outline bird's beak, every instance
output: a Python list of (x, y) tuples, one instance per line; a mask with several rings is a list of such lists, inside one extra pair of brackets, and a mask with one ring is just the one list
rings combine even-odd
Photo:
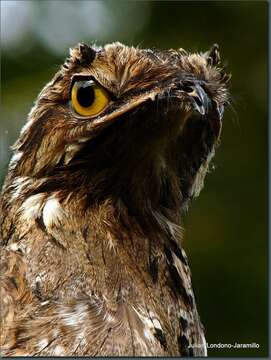
[(208, 113), (209, 107), (209, 100), (208, 96), (204, 90), (200, 85), (196, 83), (192, 86), (191, 87), (191, 91), (186, 93), (189, 97), (191, 102), (194, 109), (194, 110), (198, 111), (201, 115), (205, 115)]

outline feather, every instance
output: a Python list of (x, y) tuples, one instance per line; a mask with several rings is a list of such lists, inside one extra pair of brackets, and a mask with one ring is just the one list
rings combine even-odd
[(192, 198), (199, 195), (211, 160), (219, 144), (224, 106), (229, 102), (228, 85), (229, 76), (219, 67), (220, 59), (217, 45), (204, 54), (192, 54), (182, 49), (161, 51), (131, 47), (116, 42), (102, 47), (92, 47), (82, 43), (70, 50), (70, 56), (54, 77), (42, 90), (13, 149), (13, 155), (0, 199), (1, 275), (1, 354), (8, 356), (207, 356), (206, 343), (195, 300), (187, 258), (181, 242), (183, 234), (181, 223), (183, 214)]

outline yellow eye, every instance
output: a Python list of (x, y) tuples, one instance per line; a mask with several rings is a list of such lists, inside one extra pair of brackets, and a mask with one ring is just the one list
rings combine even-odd
[(71, 95), (71, 99), (72, 105), (74, 109), (79, 115), (84, 116), (96, 116), (102, 112), (108, 104), (110, 100), (109, 94), (99, 85), (92, 80), (83, 81), (76, 81), (72, 88)]

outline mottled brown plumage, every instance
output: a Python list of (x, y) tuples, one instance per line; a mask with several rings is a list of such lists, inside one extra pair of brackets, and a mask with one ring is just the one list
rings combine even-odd
[[(181, 245), (181, 226), (182, 214), (190, 199), (199, 194), (211, 159), (219, 141), (223, 108), (228, 101), (227, 83), (229, 78), (218, 65), (219, 57), (217, 45), (205, 54), (190, 54), (182, 49), (165, 51), (145, 50), (114, 43), (101, 48), (80, 44), (72, 50), (70, 56), (50, 83), (42, 90), (14, 147), (14, 153), (4, 185), (0, 201), (1, 249), (1, 310), (2, 323), (1, 346), (3, 355), (148, 355), (173, 356), (206, 355), (206, 348), (203, 329), (197, 311), (191, 283), (191, 276), (185, 253)], [(71, 98), (71, 90), (75, 82), (89, 80), (99, 83), (110, 96), (109, 104), (96, 116), (79, 116), (74, 110)]]

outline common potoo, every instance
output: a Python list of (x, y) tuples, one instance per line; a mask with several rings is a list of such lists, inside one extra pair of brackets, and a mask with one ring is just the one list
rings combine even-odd
[(39, 95), (16, 144), (2, 192), (0, 205), (1, 243), (1, 305), (2, 329), (1, 346), (3, 355), (19, 355), (158, 356), (206, 356), (206, 342), (196, 306), (187, 258), (181, 242), (182, 215), (190, 200), (199, 194), (211, 159), (219, 142), (223, 109), (229, 98), (227, 87), (229, 77), (219, 65), (219, 54), (217, 44), (205, 53), (187, 53), (184, 49), (163, 51), (128, 47), (116, 42), (100, 48), (81, 44), (71, 50), (69, 58)]

